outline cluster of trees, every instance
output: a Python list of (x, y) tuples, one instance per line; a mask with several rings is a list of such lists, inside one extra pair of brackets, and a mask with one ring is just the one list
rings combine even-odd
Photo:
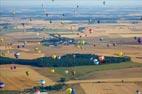
[(50, 91), (58, 91), (64, 88), (65, 86), (65, 84), (54, 84), (56, 85), (44, 86), (38, 86), (31, 88), (33, 89), (29, 91), (35, 91), (33, 90), (37, 89), (43, 92)]
[[(59, 58), (57, 55), (55, 58), (51, 57), (43, 57), (31, 60), (23, 59), (17, 59), (5, 57), (0, 57), (0, 64), (16, 64), (29, 65), (41, 67), (66, 67), (77, 66), (92, 65), (96, 65), (93, 60), (94, 59), (98, 59), (99, 61), (99, 57), (97, 55), (89, 54), (69, 54), (65, 55)], [(131, 61), (131, 58), (126, 56), (121, 57), (117, 57), (105, 56), (104, 62), (102, 63), (98, 63), (101, 64), (105, 64), (116, 63), (120, 63), (124, 62)]]

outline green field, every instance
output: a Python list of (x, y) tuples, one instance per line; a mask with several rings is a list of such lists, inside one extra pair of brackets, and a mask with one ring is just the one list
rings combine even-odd
[[(110, 70), (117, 70), (122, 69), (133, 68), (142, 67), (142, 64), (141, 63), (125, 62), (124, 63), (110, 64), (100, 65), (84, 66), (72, 67), (66, 68), (68, 67), (49, 68), (39, 69), (41, 68), (36, 69), (37, 71), (43, 75), (44, 75), (50, 78), (51, 76), (51, 79), (56, 80), (60, 78), (61, 77), (67, 78), (65, 79), (68, 80), (69, 80), (73, 78), (71, 74), (67, 74), (66, 75), (65, 70), (74, 70), (76, 73), (74, 77), (76, 79), (85, 79), (89, 78), (97, 72), (105, 71)], [(55, 73), (50, 73), (52, 72), (44, 73), (50, 70), (51, 69), (55, 69)]]

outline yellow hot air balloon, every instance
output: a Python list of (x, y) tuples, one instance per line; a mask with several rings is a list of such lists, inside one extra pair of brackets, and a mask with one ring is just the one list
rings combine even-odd
[(124, 56), (124, 53), (122, 51), (117, 53), (114, 55), (120, 56)]
[(39, 41), (38, 44), (41, 44)]
[(53, 69), (51, 69), (51, 72), (54, 73), (56, 71)]
[(37, 51), (40, 49), (36, 47), (34, 50)]
[(124, 56), (124, 54), (121, 50), (121, 53), (120, 51), (118, 55), (120, 56)]
[(39, 50), (38, 53), (41, 53), (41, 50)]
[(80, 45), (77, 45), (77, 48), (81, 48)]
[(58, 57), (56, 55), (52, 55), (52, 58), (55, 59)]
[(67, 88), (66, 90), (66, 94), (71, 94), (72, 92), (72, 88)]
[(4, 39), (2, 38), (0, 38), (0, 42), (4, 42)]
[(70, 72), (67, 70), (65, 70), (65, 73), (68, 74)]
[(83, 45), (86, 43), (83, 39), (81, 42), (82, 46)]

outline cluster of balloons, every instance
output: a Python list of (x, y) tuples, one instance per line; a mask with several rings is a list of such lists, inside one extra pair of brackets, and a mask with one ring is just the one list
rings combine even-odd
[(99, 65), (100, 64), (105, 63), (105, 58), (102, 54), (101, 56), (98, 56), (98, 59), (93, 57), (90, 58), (90, 61), (93, 61), (95, 65)]
[(12, 70), (14, 70), (18, 67), (14, 66), (11, 66), (10, 69)]
[(34, 50), (39, 53), (41, 53), (41, 51), (37, 46)]

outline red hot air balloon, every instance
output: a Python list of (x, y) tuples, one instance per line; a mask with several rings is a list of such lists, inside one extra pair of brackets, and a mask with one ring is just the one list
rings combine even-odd
[(98, 58), (101, 64), (104, 63), (105, 63), (105, 57), (103, 56), (99, 56)]

